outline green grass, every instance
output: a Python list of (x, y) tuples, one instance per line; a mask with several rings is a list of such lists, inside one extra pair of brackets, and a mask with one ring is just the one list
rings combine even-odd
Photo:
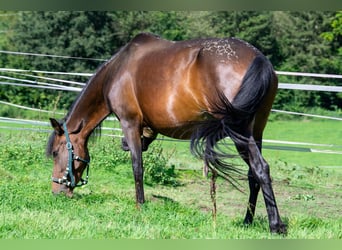
[[(202, 163), (189, 155), (189, 143), (164, 141), (154, 147), (162, 147), (165, 155), (169, 158), (169, 165), (175, 165), (179, 185), (145, 185), (146, 202), (140, 210), (136, 209), (134, 198), (135, 193), (131, 167), (128, 154), (120, 151), (119, 140), (103, 136), (100, 140), (92, 141), (89, 146), (92, 158), (89, 185), (76, 190), (74, 199), (52, 195), (50, 179), (52, 168), (51, 160), (45, 158), (45, 146), (48, 134), (19, 131), (0, 130), (0, 238), (5, 239), (21, 238), (72, 239), (102, 239), (125, 238), (177, 239), (208, 238), (222, 239), (237, 238), (258, 239), (283, 237), (269, 233), (267, 216), (264, 203), (260, 195), (254, 224), (247, 228), (242, 223), (247, 201), (248, 190), (246, 181), (240, 180), (241, 186), (245, 193), (240, 193), (222, 180), (218, 181), (217, 199), (218, 207), (218, 216), (215, 224), (212, 219), (209, 189), (209, 180), (203, 177), (201, 171)], [(288, 238), (342, 239), (342, 220), (341, 216), (342, 194), (342, 155), (295, 152), (264, 149), (264, 154), (270, 165), (275, 193), (282, 218), (289, 226)], [(342, 145), (340, 122), (332, 121), (321, 122), (313, 120), (304, 122), (296, 121), (274, 121), (269, 124), (265, 132), (265, 138), (272, 139)]]

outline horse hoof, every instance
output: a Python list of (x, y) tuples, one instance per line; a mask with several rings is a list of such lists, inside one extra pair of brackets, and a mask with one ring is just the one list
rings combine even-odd
[(287, 235), (287, 225), (285, 224), (281, 224), (271, 229), (271, 233), (276, 233), (282, 235)]

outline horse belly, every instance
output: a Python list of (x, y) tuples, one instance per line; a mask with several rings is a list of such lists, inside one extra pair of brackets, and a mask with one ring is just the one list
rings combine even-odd
[(196, 100), (192, 97), (185, 94), (186, 93), (177, 94), (169, 95), (168, 98), (158, 101), (157, 100), (152, 104), (148, 110), (143, 110), (143, 114), (144, 120), (148, 126), (152, 128), (156, 132), (165, 135), (169, 137), (180, 139), (189, 139), (195, 128), (197, 124), (201, 121), (205, 120), (208, 113), (207, 108), (203, 101)]
[(185, 125), (180, 125), (175, 127), (165, 128), (160, 128), (156, 131), (159, 133), (168, 137), (185, 140), (190, 139), (193, 132), (195, 128), (195, 125), (193, 124), (183, 124)]

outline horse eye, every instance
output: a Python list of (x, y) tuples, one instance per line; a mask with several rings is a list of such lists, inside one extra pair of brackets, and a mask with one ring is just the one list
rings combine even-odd
[(58, 153), (57, 151), (53, 151), (52, 154), (54, 158), (57, 157)]

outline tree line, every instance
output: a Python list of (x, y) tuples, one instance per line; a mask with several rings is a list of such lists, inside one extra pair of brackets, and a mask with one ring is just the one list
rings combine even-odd
[[(276, 70), (283, 71), (308, 72), (332, 74), (342, 74), (342, 11), (337, 12), (325, 11), (303, 11), (299, 12), (283, 11), (113, 11), (109, 12), (99, 11), (64, 11), (52, 12), (28, 11), (10, 12), (0, 11), (0, 50), (27, 52), (43, 54), (64, 55), (75, 57), (103, 59), (109, 59), (119, 48), (127, 43), (132, 37), (141, 32), (150, 32), (171, 40), (182, 40), (203, 37), (238, 37), (252, 44), (262, 51), (272, 62)], [(96, 69), (102, 62), (97, 60), (87, 60), (16, 55), (0, 53), (0, 67), (34, 70), (73, 72), (87, 72), (94, 73)], [(0, 100), (9, 101), (18, 104), (52, 109), (52, 105), (64, 109), (70, 106), (77, 94), (69, 92), (59, 92), (48, 90), (41, 90), (4, 85), (0, 85)], [(279, 90), (274, 106), (276, 108), (301, 111), (316, 107), (331, 110), (342, 110), (342, 93), (286, 90)], [(280, 82), (289, 82), (334, 85), (341, 85), (341, 80), (280, 76)], [(83, 78), (67, 76), (66, 80), (87, 81)]]

